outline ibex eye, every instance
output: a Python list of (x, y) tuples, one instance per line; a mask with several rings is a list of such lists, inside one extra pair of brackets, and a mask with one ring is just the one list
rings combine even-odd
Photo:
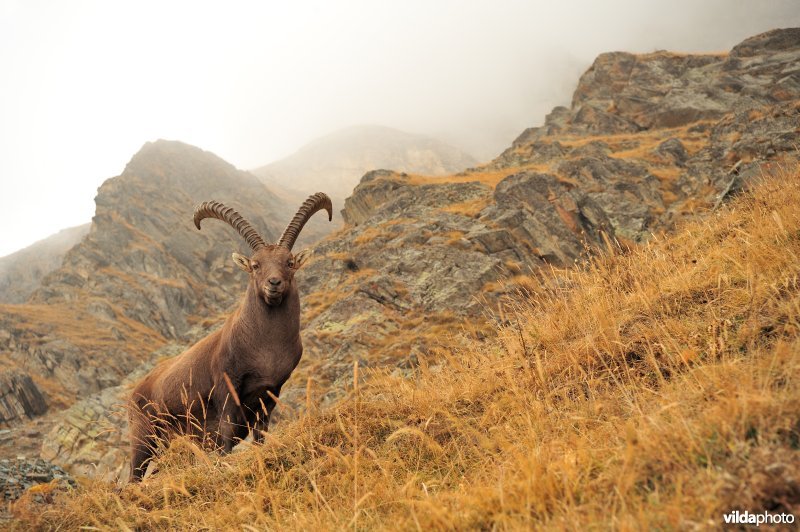
[(295, 262), (293, 258), (289, 258), (291, 259), (288, 259), (287, 264), (288, 267), (294, 267)]
[(251, 266), (252, 269), (255, 270), (259, 269), (259, 266), (261, 266), (257, 263), (252, 263)]

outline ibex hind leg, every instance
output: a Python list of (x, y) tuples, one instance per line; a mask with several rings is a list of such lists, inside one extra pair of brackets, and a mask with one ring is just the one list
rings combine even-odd
[(151, 425), (145, 421), (140, 421), (136, 422), (132, 421), (130, 429), (131, 433), (131, 481), (140, 481), (143, 477), (146, 471), (150, 459), (154, 457), (155, 453), (154, 431)]
[(156, 454), (160, 438), (164, 438), (164, 428), (155, 425), (161, 425), (158, 421), (151, 405), (145, 404), (133, 408), (129, 417), (129, 427), (131, 438), (131, 481), (140, 481), (144, 476), (150, 461)]
[(131, 451), (131, 481), (136, 482), (142, 480), (147, 468), (149, 461), (154, 455), (149, 445), (141, 444), (133, 444)]

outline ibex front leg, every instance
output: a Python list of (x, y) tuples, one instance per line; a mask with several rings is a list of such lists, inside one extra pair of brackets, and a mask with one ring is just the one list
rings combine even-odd
[(227, 383), (224, 382), (215, 389), (214, 400), (219, 406), (219, 413), (218, 442), (223, 453), (226, 454), (230, 453), (236, 443), (236, 436), (241, 432), (243, 425), (246, 431), (246, 421), (242, 415), (242, 411), (239, 399), (229, 379)]
[(253, 436), (254, 443), (263, 443), (265, 433), (268, 431), (270, 416), (276, 402), (270, 396), (265, 394), (264, 398), (259, 400), (259, 405), (260, 409), (257, 413), (256, 419), (252, 430)]

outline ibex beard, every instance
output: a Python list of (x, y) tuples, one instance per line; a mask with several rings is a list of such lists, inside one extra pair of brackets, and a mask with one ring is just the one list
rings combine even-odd
[(143, 477), (149, 460), (177, 434), (187, 434), (200, 439), (202, 443), (227, 453), (252, 431), (254, 442), (261, 442), (281, 388), (299, 362), (303, 351), (300, 335), (300, 303), (294, 275), (310, 256), (308, 249), (293, 255), (291, 250), (302, 228), (312, 215), (324, 209), (332, 220), (331, 198), (318, 192), (304, 202), (276, 244), (267, 244), (246, 220), (234, 210), (218, 202), (205, 202), (195, 208), (194, 219), (196, 227), (200, 230), (200, 221), (208, 217), (222, 220), (238, 231), (254, 252), (249, 258), (233, 252), (233, 262), (250, 276), (247, 289), (237, 310), (227, 318), (223, 326), (174, 358), (163, 361), (139, 382), (132, 393), (129, 405), (129, 419), (131, 443), (131, 480), (138, 481)]

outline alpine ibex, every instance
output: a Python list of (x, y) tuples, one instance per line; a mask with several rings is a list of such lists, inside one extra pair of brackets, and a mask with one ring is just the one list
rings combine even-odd
[(308, 249), (293, 255), (291, 250), (302, 228), (313, 214), (324, 208), (332, 220), (332, 202), (325, 193), (316, 193), (304, 202), (276, 244), (268, 245), (251, 225), (233, 209), (214, 201), (202, 203), (194, 210), (194, 223), (199, 230), (202, 219), (213, 218), (229, 223), (247, 242), (254, 252), (250, 258), (234, 253), (232, 257), (237, 266), (249, 274), (249, 282), (242, 302), (220, 329), (210, 334), (180, 355), (162, 362), (138, 383), (132, 394), (129, 413), (131, 440), (131, 478), (135, 481), (141, 479), (159, 441), (163, 442), (180, 432), (199, 436), (224, 452), (230, 452), (237, 440), (244, 439), (251, 430), (255, 441), (259, 443), (268, 427), (269, 417), (281, 388), (299, 362), (303, 351), (300, 336), (300, 303), (294, 275), (310, 255)]

